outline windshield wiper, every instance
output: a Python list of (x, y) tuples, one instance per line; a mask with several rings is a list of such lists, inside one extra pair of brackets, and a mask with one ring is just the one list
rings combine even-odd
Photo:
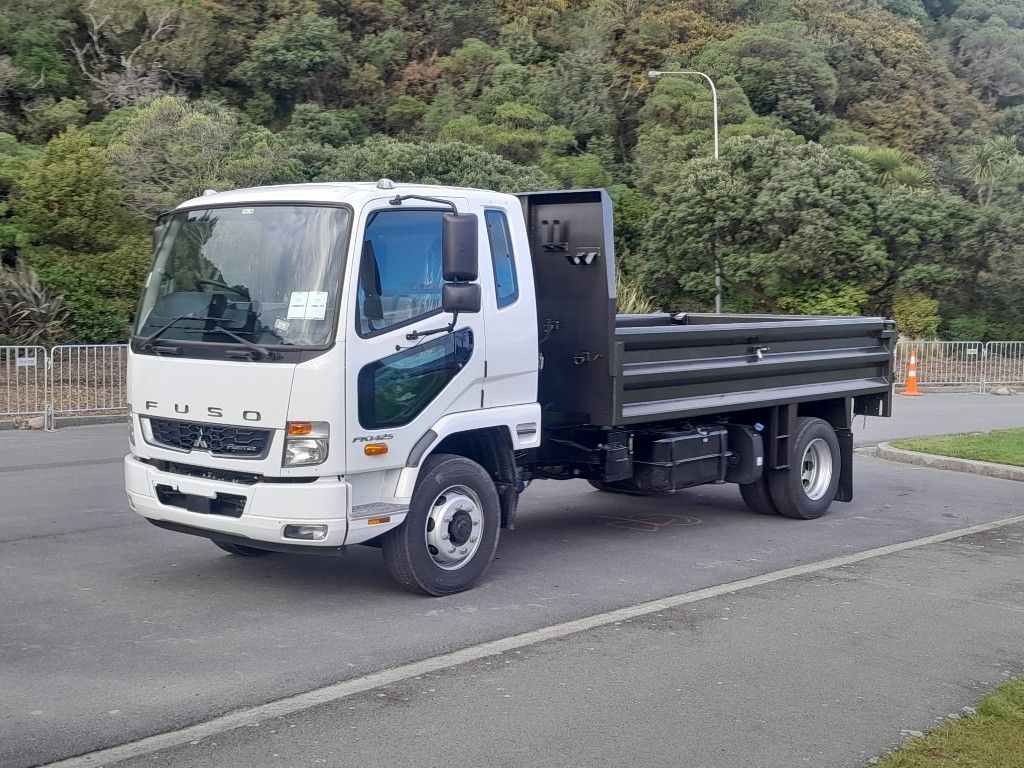
[(151, 347), (154, 341), (156, 340), (164, 333), (179, 322), (186, 319), (203, 320), (215, 320), (220, 318), (212, 318), (196, 316), (194, 313), (188, 313), (174, 318), (169, 322), (142, 340), (138, 348), (143, 351)]
[[(218, 323), (211, 331), (225, 334), (255, 353), (258, 359), (278, 359), (281, 355), (246, 339), (219, 324), (224, 318), (208, 316), (200, 316), (193, 313), (188, 313), (174, 318), (156, 331), (143, 339), (139, 345), (140, 352), (153, 347), (153, 343), (164, 333), (182, 320), (217, 321)], [(204, 329), (187, 329), (191, 331), (198, 331), (209, 332)]]
[(226, 335), (243, 345), (257, 355), (258, 359), (278, 359), (280, 355), (260, 345), (256, 344), (229, 330), (218, 324), (212, 330)]

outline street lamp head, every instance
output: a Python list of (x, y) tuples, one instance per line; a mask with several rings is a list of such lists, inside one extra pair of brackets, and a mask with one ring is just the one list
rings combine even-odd
[(664, 74), (662, 71), (654, 70), (650, 70), (647, 74), (648, 78), (654, 80), (658, 79)]

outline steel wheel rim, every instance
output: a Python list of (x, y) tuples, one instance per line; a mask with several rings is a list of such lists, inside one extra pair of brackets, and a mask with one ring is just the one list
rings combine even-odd
[(481, 502), (476, 492), (464, 485), (455, 485), (445, 489), (435, 497), (428, 512), (424, 532), (427, 551), (434, 564), (443, 569), (451, 571), (460, 569), (473, 559), (481, 544), (484, 530), (484, 521)]
[(809, 442), (804, 451), (800, 466), (800, 476), (803, 492), (809, 500), (816, 501), (824, 497), (831, 483), (833, 472), (833, 461), (832, 454), (827, 442), (821, 438), (815, 438)]

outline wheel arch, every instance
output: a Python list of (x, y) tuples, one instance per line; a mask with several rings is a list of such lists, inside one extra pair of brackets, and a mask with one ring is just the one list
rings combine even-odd
[(501, 528), (513, 528), (518, 498), (518, 480), (512, 439), (507, 425), (476, 428), (452, 433), (444, 437), (429, 449), (424, 457), (437, 454), (449, 454), (462, 456), (481, 465), (494, 481), (501, 506)]

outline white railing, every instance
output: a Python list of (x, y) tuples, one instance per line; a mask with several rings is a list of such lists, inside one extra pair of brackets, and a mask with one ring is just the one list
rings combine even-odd
[(916, 351), (917, 373), (918, 387), (950, 391), (955, 390), (984, 392), (986, 388), (986, 344), (978, 342), (922, 341), (901, 341), (896, 345), (895, 366), (895, 379), (898, 389), (905, 385), (911, 353)]
[(984, 387), (1015, 386), (1024, 386), (1024, 341), (1004, 341), (1002, 342), (989, 342), (986, 346), (986, 365)]
[(63, 345), (53, 347), (50, 351), (49, 364), (49, 393), (52, 419), (72, 416), (89, 418), (125, 412), (127, 408), (126, 376), (127, 372), (127, 345)]
[(48, 410), (49, 402), (47, 386), (48, 355), (45, 348), (40, 346), (0, 346), (0, 421), (7, 421), (42, 417), (45, 425), (48, 421)]
[(60, 345), (47, 350), (41, 346), (0, 346), (0, 422), (16, 422), (36, 418), (42, 419), (40, 426), (54, 430), (58, 418), (78, 417), (89, 418), (119, 414), (127, 411), (126, 375), (127, 371), (127, 344), (111, 345)]

